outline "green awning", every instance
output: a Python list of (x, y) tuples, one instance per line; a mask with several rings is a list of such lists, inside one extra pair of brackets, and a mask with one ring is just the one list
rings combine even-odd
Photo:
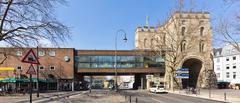
[[(5, 78), (4, 80), (0, 80), (0, 83), (12, 83), (19, 82), (22, 83), (20, 82), (25, 83), (30, 82), (30, 79), (28, 78), (16, 78), (13, 77), (9, 78)], [(39, 78), (39, 82), (46, 82), (46, 80)], [(32, 78), (32, 82), (37, 82), (37, 78)]]
[(0, 81), (3, 83), (15, 83), (16, 82), (16, 78), (12, 78), (14, 77), (10, 78), (7, 78), (3, 80)]

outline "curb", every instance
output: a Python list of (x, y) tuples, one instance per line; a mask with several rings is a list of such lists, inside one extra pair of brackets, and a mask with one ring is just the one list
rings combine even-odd
[(189, 95), (176, 93), (169, 91), (167, 92), (169, 93), (179, 95), (186, 96), (190, 97), (203, 99), (213, 101), (225, 103), (233, 103), (229, 101), (227, 101), (215, 100), (210, 98), (206, 98), (197, 96), (193, 96)]
[[(63, 98), (68, 97), (79, 94), (84, 93), (83, 91), (78, 91), (76, 92), (72, 92), (60, 94), (54, 95), (49, 96), (51, 97), (45, 97), (33, 99), (32, 102), (34, 102), (37, 103), (35, 102), (40, 103), (44, 103), (57, 100)], [(17, 103), (28, 103), (29, 101), (29, 99), (25, 99), (25, 100), (14, 102)]]

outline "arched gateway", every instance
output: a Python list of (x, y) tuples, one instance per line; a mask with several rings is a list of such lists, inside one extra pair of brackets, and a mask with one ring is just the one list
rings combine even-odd
[(182, 65), (182, 68), (189, 68), (189, 78), (187, 79), (182, 79), (182, 86), (183, 88), (192, 87), (196, 88), (197, 86), (198, 81), (201, 69), (203, 66), (203, 62), (200, 60), (195, 58), (191, 58), (186, 60), (185, 60)]

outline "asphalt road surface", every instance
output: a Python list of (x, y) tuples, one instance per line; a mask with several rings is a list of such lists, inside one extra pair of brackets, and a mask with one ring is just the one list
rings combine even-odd
[(137, 99), (137, 103), (222, 103), (224, 102), (215, 101), (193, 97), (186, 96), (175, 94), (170, 93), (158, 94), (151, 93), (144, 91), (138, 91), (128, 90), (122, 91), (119, 93), (113, 92), (115, 91), (101, 90), (94, 90), (90, 93), (88, 92), (83, 94), (79, 94), (68, 98), (63, 98), (55, 101), (51, 101), (51, 103), (130, 103), (130, 95), (131, 97), (131, 103), (136, 103), (136, 97)]
[(122, 94), (128, 95), (128, 102), (130, 94), (133, 101), (132, 103), (135, 103), (137, 97), (137, 99), (138, 103), (223, 103), (223, 102), (208, 100), (209, 99), (204, 99), (193, 97), (186, 96), (175, 94), (169, 93), (157, 94), (146, 92), (137, 92), (131, 91), (127, 91)]

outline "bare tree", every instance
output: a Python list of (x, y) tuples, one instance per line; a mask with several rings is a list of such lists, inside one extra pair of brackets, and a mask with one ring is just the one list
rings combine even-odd
[(33, 46), (38, 45), (40, 41), (44, 39), (48, 40), (55, 45), (59, 43), (64, 42), (70, 37), (69, 34), (69, 28), (60, 22), (56, 19), (54, 13), (53, 15), (54, 10), (54, 6), (58, 4), (63, 4), (66, 2), (63, 0), (0, 0), (0, 41), (4, 42), (12, 46), (22, 47), (23, 46)]
[(216, 37), (216, 39), (222, 42), (227, 43), (233, 46), (236, 50), (240, 51), (240, 45), (239, 43), (240, 37), (239, 33), (240, 35), (240, 15), (239, 10), (240, 10), (238, 6), (240, 5), (240, 4), (239, 0), (223, 0), (225, 4), (226, 8), (226, 10), (224, 10), (223, 16), (221, 18), (217, 18), (219, 19), (217, 27), (215, 29), (216, 33), (219, 34), (221, 34)]

